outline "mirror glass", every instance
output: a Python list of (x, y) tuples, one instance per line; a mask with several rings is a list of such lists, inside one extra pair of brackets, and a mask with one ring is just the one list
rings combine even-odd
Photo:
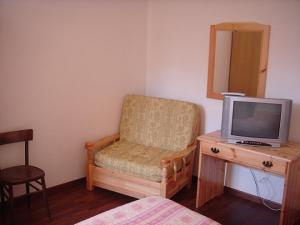
[(214, 92), (220, 93), (223, 92), (228, 92), (229, 90), (229, 86), (228, 88), (229, 83), (230, 71), (230, 66), (232, 38), (232, 32), (230, 31), (218, 31), (216, 34), (216, 47), (215, 60), (214, 79), (213, 88)]
[(266, 34), (268, 30), (263, 30), (270, 26), (254, 24), (246, 27), (240, 26), (245, 24), (238, 23), (239, 26), (234, 26), (231, 22), (230, 26), (224, 26), (228, 24), (212, 25), (217, 27), (211, 27), (211, 36), (209, 66), (208, 93), (207, 96), (213, 98), (222, 99), (223, 97), (220, 93), (227, 92), (242, 93), (247, 96), (258, 97), (263, 97), (264, 95), (266, 74), (267, 52)]

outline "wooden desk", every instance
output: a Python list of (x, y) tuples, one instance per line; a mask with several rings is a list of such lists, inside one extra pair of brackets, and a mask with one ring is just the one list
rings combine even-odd
[(222, 194), (224, 189), (224, 182), (225, 162), (232, 162), (244, 166), (254, 168), (283, 176), (285, 178), (284, 185), (283, 198), (279, 225), (293, 225), (300, 217), (300, 144), (294, 144), (290, 143), (279, 148), (264, 147), (229, 144), (219, 136), (221, 132), (217, 131), (198, 137), (200, 143), (198, 181), (197, 184), (197, 190), (196, 207), (198, 208), (215, 197)]

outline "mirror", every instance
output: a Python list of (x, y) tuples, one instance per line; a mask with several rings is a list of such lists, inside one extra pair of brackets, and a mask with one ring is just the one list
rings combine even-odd
[(270, 26), (256, 23), (220, 23), (222, 24), (211, 25), (210, 38), (209, 64), (208, 71), (207, 98), (223, 99), (222, 92), (232, 92), (243, 93), (247, 96), (256, 97), (264, 97), (265, 93), (266, 76), (267, 68)]

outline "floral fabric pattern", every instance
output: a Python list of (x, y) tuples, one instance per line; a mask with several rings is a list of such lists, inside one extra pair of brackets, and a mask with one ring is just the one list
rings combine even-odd
[(178, 151), (185, 148), (195, 140), (197, 133), (197, 122), (199, 111), (198, 105), (187, 102), (150, 97), (131, 95), (127, 95), (124, 101), (120, 126), (120, 139), (129, 141), (130, 142), (174, 151)]
[[(195, 140), (197, 133), (198, 111), (199, 109), (197, 105), (191, 103), (143, 96), (130, 95), (125, 98), (123, 106), (120, 128), (120, 141), (95, 153), (95, 165), (108, 169), (111, 169), (156, 182), (160, 182), (162, 178), (162, 171), (160, 163), (162, 158), (174, 155), (175, 152), (184, 149)], [(171, 176), (173, 167), (167, 168), (167, 177)], [(182, 167), (181, 161), (176, 164), (178, 172)]]
[[(107, 147), (100, 151), (97, 151), (95, 155), (95, 165), (105, 168), (119, 171), (139, 177), (158, 182), (162, 181), (161, 180), (162, 170), (160, 164), (161, 159), (164, 157), (170, 156), (174, 154), (174, 151), (167, 150), (155, 147), (151, 147), (129, 142), (122, 140), (111, 145)], [(178, 170), (182, 168), (182, 164), (177, 165)], [(172, 168), (168, 168), (170, 169), (169, 174)]]
[(79, 223), (77, 225), (135, 225), (220, 225), (220, 224), (202, 215), (184, 207), (176, 203), (171, 200), (156, 196), (151, 196), (146, 198), (138, 200), (116, 208), (110, 210), (90, 218)]

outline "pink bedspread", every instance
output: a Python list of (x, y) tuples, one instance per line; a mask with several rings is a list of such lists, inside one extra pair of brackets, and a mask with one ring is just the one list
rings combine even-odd
[(171, 201), (171, 200), (156, 196), (151, 196), (146, 198), (135, 201), (113, 209), (97, 215), (81, 222), (76, 225), (218, 225), (220, 224), (202, 215), (184, 207), (175, 202)]

